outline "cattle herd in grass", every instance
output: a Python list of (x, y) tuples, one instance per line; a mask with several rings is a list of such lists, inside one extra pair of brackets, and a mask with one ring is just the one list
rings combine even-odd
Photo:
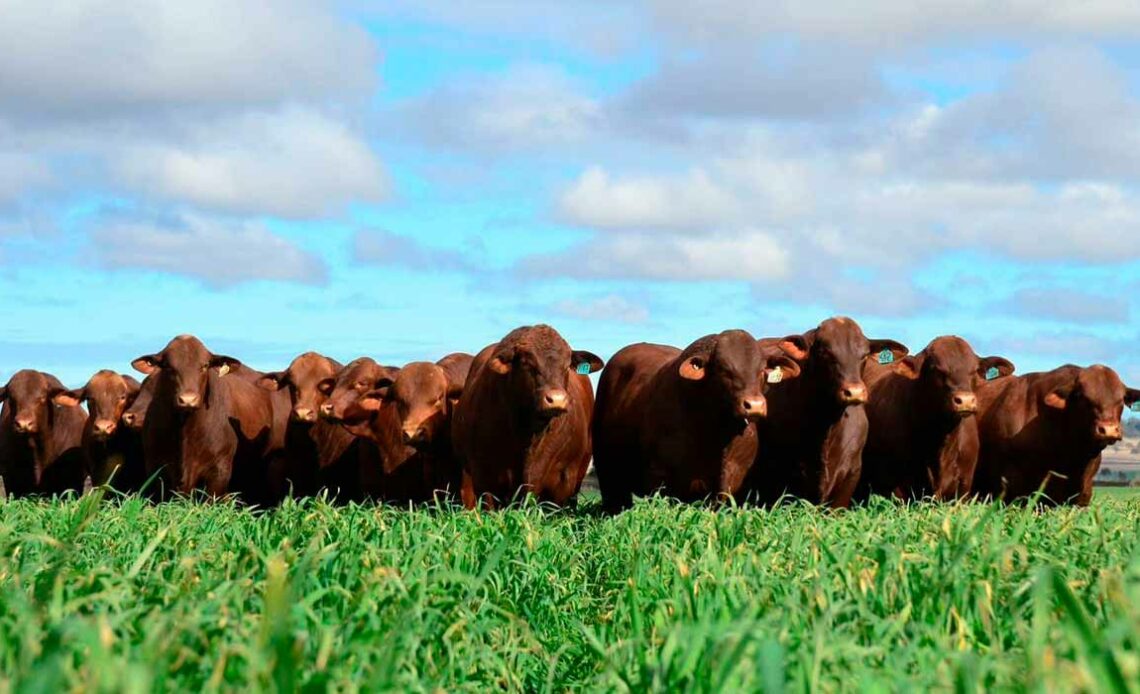
[[(605, 364), (593, 353), (572, 349), (557, 331), (546, 325), (518, 328), (474, 356), (460, 353), (394, 368), (364, 356), (345, 365), (313, 352), (300, 355), (282, 371), (262, 374), (227, 356), (213, 354), (195, 336), (176, 336), (162, 351), (133, 360), (144, 381), (112, 371), (99, 371), (82, 387), (68, 390), (54, 375), (32, 370), (17, 371), (0, 391), (0, 476), (8, 494), (19, 496), (81, 490), (89, 483), (160, 498), (202, 490), (211, 496), (234, 494), (249, 504), (268, 507), (287, 497), (322, 493), (341, 501), (373, 500), (404, 504), (454, 499), (469, 507), (493, 507), (528, 493), (557, 505), (573, 504), (592, 458), (607, 511), (621, 511), (637, 496), (658, 492), (683, 500), (748, 499), (762, 504), (793, 497), (839, 508), (876, 494), (907, 498), (1024, 498), (1040, 491), (1051, 501), (1087, 505), (1103, 449), (1120, 439), (1122, 412), (1140, 399), (1108, 366), (1063, 366), (1049, 372), (1013, 376), (1014, 366), (1002, 357), (979, 357), (961, 337), (939, 337), (914, 356), (898, 341), (868, 338), (851, 318), (832, 318), (802, 335), (759, 339), (740, 329), (702, 337), (683, 349), (646, 343), (624, 347)], [(587, 374), (602, 370), (596, 400)]]

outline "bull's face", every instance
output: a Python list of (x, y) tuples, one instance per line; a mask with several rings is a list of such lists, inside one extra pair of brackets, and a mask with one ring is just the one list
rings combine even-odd
[(32, 437), (49, 430), (53, 419), (52, 414), (53, 398), (66, 390), (55, 377), (33, 370), (21, 370), (13, 375), (5, 387), (0, 388), (0, 397), (11, 414), (11, 428), (19, 436)]
[(327, 397), (319, 409), (321, 418), (336, 422), (351, 423), (367, 418), (369, 412), (358, 406), (359, 401), (367, 394), (381, 387), (385, 381), (393, 380), (399, 370), (382, 366), (370, 358), (362, 357), (351, 362), (337, 373), (335, 377), (321, 380), (316, 389)]
[(138, 393), (131, 404), (124, 411), (120, 419), (121, 423), (132, 431), (141, 431), (145, 421), (147, 411), (152, 401), (157, 382), (156, 374), (152, 374), (144, 380)]
[(936, 410), (949, 416), (958, 418), (971, 416), (977, 413), (977, 399), (974, 389), (976, 384), (986, 379), (991, 369), (996, 369), (996, 377), (1010, 376), (1014, 370), (1013, 364), (1002, 357), (991, 357), (979, 358), (964, 339), (954, 336), (945, 336), (934, 339), (920, 355), (904, 358), (896, 363), (895, 370), (906, 377), (919, 381), (924, 401), (933, 404)]
[(416, 447), (429, 446), (436, 438), (443, 426), (449, 410), (449, 395), (447, 377), (443, 370), (434, 364), (420, 362), (407, 365), (403, 368), (388, 388), (387, 398), (396, 408), (404, 443)]
[(210, 371), (216, 368), (220, 377), (241, 365), (239, 361), (231, 357), (211, 354), (197, 337), (183, 335), (175, 338), (159, 353), (140, 357), (132, 362), (133, 368), (147, 375), (158, 371), (159, 384), (164, 394), (172, 399), (172, 404), (178, 411), (189, 412), (197, 411), (206, 402)]
[(487, 363), (489, 369), (507, 381), (517, 403), (526, 411), (546, 419), (559, 416), (567, 412), (570, 405), (570, 378), (574, 372), (595, 372), (603, 367), (602, 359), (589, 352), (572, 349), (556, 331), (548, 326), (534, 326), (514, 331), (501, 341)]
[(1099, 445), (1107, 446), (1120, 441), (1122, 437), (1121, 419), (1124, 407), (1137, 401), (1140, 394), (1124, 385), (1114, 370), (1102, 365), (1096, 365), (1079, 370), (1074, 379), (1044, 396), (1044, 404), (1054, 410), (1064, 412), (1068, 420), (1077, 430), (1089, 436)]
[(799, 346), (802, 367), (812, 373), (821, 397), (845, 407), (861, 405), (867, 402), (868, 392), (862, 377), (864, 362), (870, 356), (890, 351), (894, 360), (900, 359), (908, 353), (907, 347), (893, 340), (867, 338), (858, 324), (850, 318), (837, 317), (826, 320), (816, 329), (802, 336), (793, 335), (784, 339)]
[(334, 385), (339, 367), (335, 362), (317, 353), (310, 352), (297, 357), (285, 371), (265, 374), (258, 382), (262, 387), (273, 390), (288, 388), (291, 401), (291, 420), (301, 424), (311, 424), (316, 422), (321, 408), (328, 399)]
[(54, 399), (57, 405), (74, 406), (86, 400), (89, 413), (89, 429), (91, 437), (98, 441), (107, 439), (115, 433), (121, 419), (139, 393), (141, 385), (134, 379), (105, 369), (95, 374), (82, 389), (70, 391), (57, 395)]
[(732, 330), (697, 340), (682, 353), (679, 374), (685, 380), (698, 383), (729, 417), (746, 421), (754, 421), (767, 416), (767, 402), (765, 394), (769, 377), (779, 369), (779, 380), (794, 378), (800, 374), (800, 366), (778, 346), (761, 346), (752, 335), (742, 330)]

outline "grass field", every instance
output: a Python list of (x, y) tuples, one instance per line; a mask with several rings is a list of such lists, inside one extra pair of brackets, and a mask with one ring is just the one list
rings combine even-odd
[(875, 506), (836, 514), (805, 507), (706, 510), (654, 500), (611, 520), (591, 507), (557, 514), (532, 507), (496, 513), (327, 506), (307, 501), (259, 515), (227, 505), (77, 501), (0, 503), (0, 691), (303, 690), (495, 691), (634, 690), (723, 691), (956, 689), (1129, 690), (1140, 680), (1140, 557), (1136, 554), (1140, 499), (1111, 491), (1086, 510), (1037, 511), (984, 505)]

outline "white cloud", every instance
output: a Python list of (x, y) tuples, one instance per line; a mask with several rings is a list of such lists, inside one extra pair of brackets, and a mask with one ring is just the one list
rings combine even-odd
[(160, 0), (79, 0), (46, 6), (29, 0), (0, 0), (0, 85), (0, 109), (39, 120), (46, 116), (88, 120), (101, 115), (152, 113), (155, 109), (188, 107), (197, 110), (221, 106), (277, 104), (291, 99), (367, 93), (375, 86), (376, 47), (364, 30), (341, 16), (334, 3), (317, 0), (284, 0), (268, 3), (251, 0), (206, 0), (190, 3), (173, 3)]
[(93, 233), (91, 241), (96, 260), (101, 266), (111, 269), (134, 269), (163, 272), (194, 278), (211, 287), (222, 288), (249, 281), (268, 280), (321, 284), (327, 280), (327, 268), (322, 260), (269, 231), (264, 225), (252, 222), (230, 221), (189, 214), (173, 219), (147, 219), (124, 216), (107, 218)]
[(571, 79), (558, 68), (541, 65), (516, 65), (504, 71), (490, 74), (470, 74), (452, 78), (426, 94), (400, 105), (398, 119), (430, 145), (486, 152), (501, 152), (532, 148), (572, 145), (590, 135), (600, 126), (602, 114), (598, 102), (584, 94), (584, 87)]
[(590, 167), (561, 195), (558, 205), (561, 216), (571, 223), (607, 229), (676, 229), (711, 228), (732, 217), (739, 202), (715, 184), (705, 170), (695, 169), (682, 176), (632, 176), (615, 180), (601, 167)]
[(42, 186), (50, 182), (51, 176), (47, 166), (36, 158), (20, 152), (7, 152), (0, 149), (0, 210), (12, 203), (28, 191)]
[(906, 0), (845, 0), (827, 3), (806, 3), (795, 0), (712, 0), (698, 4), (680, 0), (651, 0), (652, 11), (662, 29), (683, 40), (722, 44), (726, 40), (749, 41), (791, 33), (802, 36), (877, 46), (886, 51), (909, 43), (945, 41), (985, 36), (1024, 37), (1088, 36), (1114, 38), (1140, 36), (1140, 7), (1129, 0), (1094, 0), (1076, 3), (1057, 3), (1044, 0), (939, 0), (917, 3)]
[(521, 262), (518, 269), (527, 277), (540, 278), (556, 276), (580, 278), (605, 278), (692, 281), (742, 280), (746, 281), (777, 280), (787, 276), (789, 269), (789, 254), (772, 235), (755, 229), (737, 232), (708, 234), (696, 236), (679, 233), (646, 233), (632, 232), (601, 237), (594, 241), (578, 244), (562, 252), (532, 256)]
[(397, 234), (381, 229), (369, 229), (355, 232), (352, 242), (353, 260), (358, 263), (381, 266), (400, 267), (423, 271), (435, 271), (472, 270), (477, 265), (463, 253), (447, 249), (433, 248), (420, 243), (414, 238)]
[(595, 298), (579, 299), (565, 299), (554, 304), (551, 308), (558, 315), (592, 322), (603, 321), (611, 321), (623, 323), (645, 323), (649, 317), (649, 312), (647, 308), (618, 295), (607, 295)]
[(298, 218), (317, 217), (339, 211), (352, 202), (373, 202), (383, 199), (390, 189), (384, 168), (366, 143), (341, 122), (314, 111), (292, 108), (270, 113), (248, 113), (226, 119), (198, 121), (185, 127), (186, 134), (173, 141), (130, 144), (107, 152), (114, 172), (131, 189), (164, 199), (189, 202), (199, 206), (222, 211)]

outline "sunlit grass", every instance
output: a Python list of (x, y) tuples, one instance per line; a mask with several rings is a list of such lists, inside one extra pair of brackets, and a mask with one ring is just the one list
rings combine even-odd
[(838, 514), (802, 506), (766, 510), (726, 508), (717, 511), (654, 500), (614, 519), (599, 515), (592, 503), (574, 512), (550, 512), (533, 506), (497, 513), (328, 506), (318, 501), (293, 503), (259, 515), (227, 504), (69, 501), (0, 503), (0, 689), (135, 691), (162, 689), (481, 691), (648, 690), (834, 690), (855, 688), (1105, 690), (1134, 686), (1140, 676), (1140, 557), (1136, 556), (1140, 503), (1113, 493), (1100, 497), (1092, 509), (1046, 511), (976, 504), (899, 506), (885, 502)]

